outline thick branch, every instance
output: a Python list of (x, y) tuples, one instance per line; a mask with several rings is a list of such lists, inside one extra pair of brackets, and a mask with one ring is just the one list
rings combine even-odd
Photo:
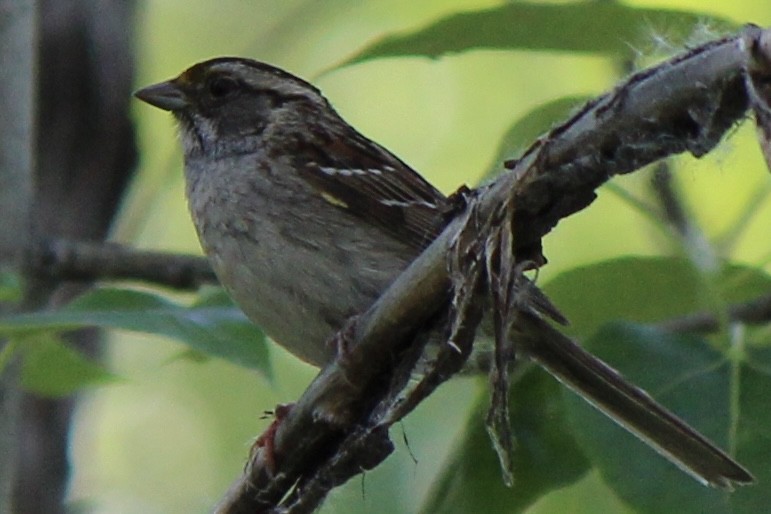
[[(478, 210), (484, 217), (513, 194), (515, 199), (515, 233), (519, 260), (540, 260), (540, 239), (563, 218), (589, 205), (595, 197), (594, 189), (613, 176), (629, 172), (671, 154), (688, 151), (699, 157), (714, 147), (728, 129), (743, 117), (748, 105), (743, 72), (747, 63), (746, 43), (771, 35), (751, 26), (740, 35), (711, 43), (633, 76), (615, 90), (594, 101), (568, 121), (540, 139), (518, 161), (507, 163), (511, 171), (480, 192)], [(394, 398), (388, 379), (402, 354), (414, 358), (413, 334), (446, 302), (450, 290), (445, 256), (461, 222), (456, 220), (349, 330), (352, 341), (350, 353), (321, 372), (276, 431), (275, 452), (281, 470), (276, 476), (268, 470), (261, 452), (257, 452), (240, 481), (236, 483), (216, 512), (226, 513), (271, 512), (299, 480), (299, 486), (292, 494), (297, 512), (307, 512), (324, 497), (315, 490), (313, 502), (303, 501), (303, 481), (353, 446), (339, 447), (346, 436), (360, 431), (363, 424), (373, 434), (379, 426), (373, 416), (380, 398)], [(361, 454), (360, 469), (367, 469), (386, 457), (388, 450), (373, 455)], [(329, 488), (343, 481), (339, 476)]]

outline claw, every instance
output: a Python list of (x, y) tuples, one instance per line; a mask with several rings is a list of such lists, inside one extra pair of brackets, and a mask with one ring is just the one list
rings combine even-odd
[(256, 452), (261, 448), (264, 450), (264, 456), (267, 470), (271, 475), (275, 475), (276, 469), (275, 440), (275, 436), (279, 426), (293, 408), (294, 404), (278, 404), (275, 408), (273, 412), (265, 411), (267, 416), (274, 415), (274, 419), (265, 431), (256, 439), (251, 448), (249, 461), (251, 462)]
[(326, 343), (328, 347), (334, 347), (336, 358), (340, 360), (344, 363), (350, 352), (350, 345), (355, 334), (358, 320), (358, 316), (353, 316), (348, 319), (343, 327), (329, 339)]

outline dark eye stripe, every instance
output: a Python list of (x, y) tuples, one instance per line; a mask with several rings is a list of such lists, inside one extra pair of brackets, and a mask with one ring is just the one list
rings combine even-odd
[(207, 89), (210, 95), (214, 98), (221, 99), (235, 94), (240, 88), (239, 82), (234, 78), (226, 76), (219, 76), (208, 80)]

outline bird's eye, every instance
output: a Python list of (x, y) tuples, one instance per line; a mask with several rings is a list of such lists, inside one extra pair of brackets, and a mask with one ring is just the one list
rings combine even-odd
[(231, 96), (238, 90), (238, 84), (236, 80), (232, 78), (219, 76), (221, 77), (215, 77), (210, 80), (207, 85), (209, 94), (216, 99), (222, 99), (226, 97)]

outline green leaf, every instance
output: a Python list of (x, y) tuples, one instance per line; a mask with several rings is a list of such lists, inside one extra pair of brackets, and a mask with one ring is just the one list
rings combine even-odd
[(496, 155), (484, 178), (490, 178), (500, 173), (502, 169), (502, 163), (506, 160), (520, 154), (541, 135), (545, 133), (558, 122), (566, 120), (571, 112), (583, 103), (589, 100), (589, 96), (568, 96), (545, 103), (530, 111), (514, 123), (506, 132), (500, 141)]
[[(762, 359), (748, 351), (744, 361), (734, 363), (700, 337), (676, 335), (632, 324), (608, 325), (584, 344), (587, 349), (616, 368), (630, 380), (643, 388), (718, 445), (736, 453), (739, 460), (751, 470), (761, 484), (767, 484), (771, 478), (771, 462), (767, 458), (771, 451), (771, 419), (765, 402), (771, 393), (771, 355), (766, 348)], [(761, 512), (771, 503), (771, 487), (748, 486), (732, 493), (704, 487), (573, 394), (566, 391), (566, 407), (577, 439), (608, 485), (626, 502), (640, 513), (676, 512), (680, 513)], [(765, 362), (762, 368), (756, 366), (761, 360)]]
[[(749, 346), (745, 365), (740, 369), (739, 392), (739, 429), (737, 433), (737, 457), (756, 476), (757, 486), (744, 488), (737, 492), (732, 499), (737, 512), (756, 513), (765, 511), (771, 503), (771, 469), (771, 463), (768, 458), (771, 453), (771, 417), (768, 406), (768, 399), (771, 395), (771, 348)], [(770, 335), (766, 331), (766, 339)]]
[(5, 371), (7, 367), (11, 362), (12, 358), (15, 356), (18, 349), (18, 342), (12, 339), (9, 339), (6, 344), (0, 343), (0, 376), (2, 376)]
[(22, 297), (22, 288), (19, 274), (5, 270), (0, 270), (0, 303), (18, 303)]
[(51, 334), (45, 334), (41, 333), (34, 337), (24, 337), (22, 343), (23, 356), (21, 382), (23, 387), (27, 390), (39, 394), (53, 397), (66, 396), (86, 387), (101, 385), (119, 380), (119, 378)]
[(558, 383), (541, 370), (532, 368), (512, 386), (511, 397), (512, 428), (515, 435), (514, 487), (510, 488), (504, 486), (499, 462), (484, 426), (485, 413), (489, 405), (489, 398), (485, 395), (479, 399), (463, 439), (444, 467), (444, 473), (438, 478), (421, 509), (424, 513), (463, 514), (471, 512), (483, 512), (487, 514), (522, 512), (547, 492), (574, 482), (584, 475), (589, 466), (568, 429)]
[[(643, 323), (659, 321), (680, 316), (709, 308), (709, 295), (705, 294), (705, 280), (687, 259), (672, 257), (623, 257), (576, 268), (561, 274), (544, 286), (544, 291), (571, 322), (570, 333), (586, 336), (594, 333), (606, 322), (621, 319)], [(726, 303), (748, 301), (771, 290), (771, 277), (757, 269), (735, 265), (727, 265), (715, 279), (718, 296)]]
[(452, 14), (414, 32), (386, 36), (365, 48), (341, 64), (343, 66), (377, 58), (403, 56), (422, 56), (434, 58), (447, 54), (479, 49), (506, 49), (586, 52), (621, 57), (632, 55), (633, 49), (652, 39), (654, 34), (659, 35), (674, 45), (681, 46), (694, 31), (694, 27), (706, 24), (718, 31), (731, 31), (737, 27), (725, 19), (689, 11), (632, 7), (620, 3), (607, 1), (582, 2), (553, 4), (530, 2), (513, 2), (489, 9)]
[(19, 314), (0, 317), (0, 333), (20, 334), (42, 330), (68, 330), (88, 326), (135, 331), (161, 335), (179, 340), (194, 350), (229, 360), (240, 365), (257, 369), (270, 378), (271, 372), (267, 351), (266, 336), (254, 325), (222, 294), (208, 296), (188, 308), (152, 293), (123, 289), (100, 288), (92, 290), (58, 311)]

